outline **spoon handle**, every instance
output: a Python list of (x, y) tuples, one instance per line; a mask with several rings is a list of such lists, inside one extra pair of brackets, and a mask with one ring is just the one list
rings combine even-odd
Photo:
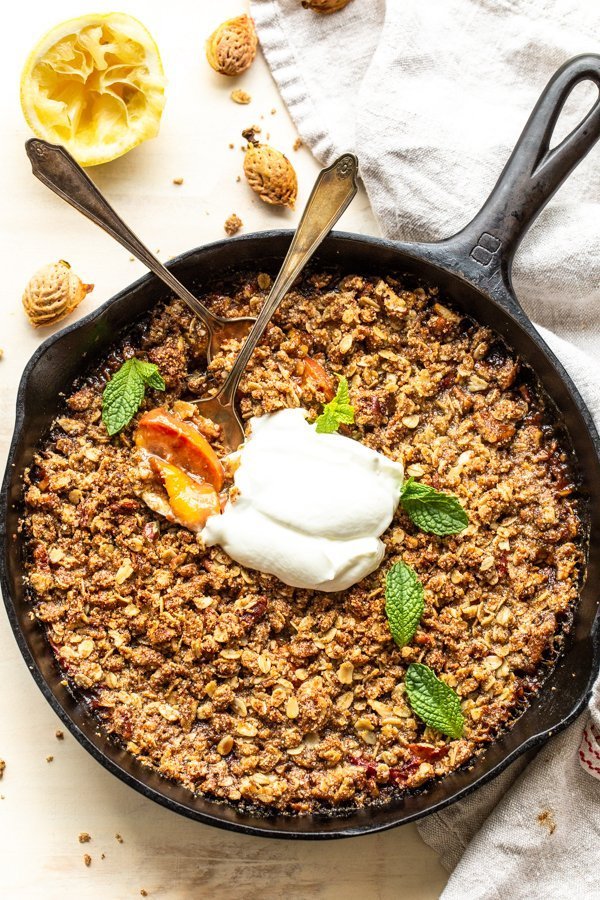
[(219, 394), (220, 403), (233, 403), (240, 379), (253, 352), (268, 324), (296, 277), (346, 209), (357, 192), (358, 159), (354, 154), (345, 153), (319, 174), (281, 268), (273, 284), (270, 292)]
[(31, 138), (26, 143), (26, 151), (31, 163), (33, 174), (43, 183), (59, 196), (98, 225), (122, 245), (156, 275), (202, 319), (210, 334), (216, 321), (214, 316), (151, 252), (125, 224), (81, 167), (62, 146)]

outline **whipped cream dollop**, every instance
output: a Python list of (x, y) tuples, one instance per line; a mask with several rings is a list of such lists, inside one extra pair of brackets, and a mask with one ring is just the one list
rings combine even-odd
[(331, 592), (346, 589), (376, 569), (384, 557), (384, 543), (378, 538), (390, 524), (398, 504), (403, 478), (403, 466), (356, 441), (338, 434), (320, 434), (306, 420), (306, 410), (288, 409), (251, 419), (251, 435), (238, 453), (234, 497), (228, 501), (222, 514), (209, 517), (202, 534), (206, 546), (219, 545), (235, 560), (246, 567), (275, 575), (290, 586)]

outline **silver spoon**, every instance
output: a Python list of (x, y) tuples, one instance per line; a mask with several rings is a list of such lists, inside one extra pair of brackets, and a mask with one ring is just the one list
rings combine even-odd
[(36, 139), (29, 139), (24, 146), (31, 163), (33, 174), (43, 183), (63, 199), (98, 225), (135, 256), (155, 274), (182, 300), (197, 314), (204, 324), (208, 334), (207, 357), (209, 362), (224, 342), (232, 338), (239, 340), (246, 336), (255, 320), (249, 317), (227, 319), (214, 314), (206, 307), (166, 268), (136, 236), (117, 214), (81, 167), (63, 147)]
[(196, 401), (201, 414), (220, 426), (223, 443), (232, 451), (238, 448), (244, 439), (244, 428), (235, 407), (236, 392), (242, 375), (253, 352), (274, 313), (297, 276), (350, 203), (357, 191), (358, 160), (355, 155), (347, 152), (319, 174), (280, 270), (249, 334), (225, 382), (215, 395)]

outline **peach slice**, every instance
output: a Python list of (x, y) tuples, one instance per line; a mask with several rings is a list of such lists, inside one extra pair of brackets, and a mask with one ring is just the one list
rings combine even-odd
[(209, 516), (221, 513), (221, 507), (219, 495), (212, 485), (198, 482), (180, 468), (157, 457), (152, 457), (151, 462), (152, 468), (162, 481), (168, 496), (171, 509), (178, 522), (192, 531), (198, 531), (203, 528)]
[(304, 360), (304, 370), (302, 376), (303, 383), (310, 381), (318, 388), (322, 390), (325, 396), (327, 401), (332, 400), (336, 392), (335, 384), (332, 378), (323, 366), (317, 361), (307, 356)]
[(139, 421), (135, 436), (136, 445), (150, 453), (208, 482), (218, 491), (222, 488), (224, 477), (224, 470), (215, 452), (201, 433), (191, 424), (159, 407), (144, 414)]

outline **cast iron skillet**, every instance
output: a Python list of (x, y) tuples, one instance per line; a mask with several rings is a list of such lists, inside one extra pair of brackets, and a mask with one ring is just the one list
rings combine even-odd
[[(66, 688), (39, 625), (31, 621), (23, 583), (23, 566), (17, 534), (24, 471), (30, 462), (34, 448), (60, 408), (60, 394), (109, 347), (117, 335), (164, 296), (164, 287), (151, 275), (142, 278), (87, 317), (44, 342), (27, 365), (18, 391), (16, 424), (1, 495), (2, 586), (9, 619), (23, 657), (44, 696), (79, 742), (104, 766), (142, 794), (179, 813), (216, 826), (257, 835), (288, 838), (337, 838), (373, 832), (418, 819), (459, 799), (500, 772), (523, 751), (541, 745), (550, 735), (569, 724), (583, 708), (600, 666), (597, 607), (600, 572), (600, 442), (589, 413), (569, 377), (520, 308), (511, 286), (511, 265), (517, 246), (532, 221), (563, 181), (600, 136), (600, 98), (582, 122), (555, 149), (548, 149), (553, 130), (566, 98), (578, 82), (590, 80), (600, 87), (600, 56), (587, 55), (565, 64), (548, 84), (494, 190), (481, 211), (466, 228), (454, 237), (436, 244), (400, 244), (344, 233), (332, 234), (319, 251), (318, 263), (352, 272), (406, 272), (442, 289), (457, 307), (498, 332), (535, 371), (555, 405), (571, 439), (588, 512), (589, 552), (586, 581), (566, 649), (538, 696), (513, 727), (467, 769), (453, 773), (423, 791), (383, 805), (339, 815), (330, 814), (296, 817), (254, 815), (193, 795), (182, 787), (161, 778), (104, 736), (82, 702)], [(185, 253), (170, 263), (178, 278), (197, 288), (239, 265), (266, 269), (282, 260), (290, 240), (290, 232), (275, 231), (223, 241)]]

